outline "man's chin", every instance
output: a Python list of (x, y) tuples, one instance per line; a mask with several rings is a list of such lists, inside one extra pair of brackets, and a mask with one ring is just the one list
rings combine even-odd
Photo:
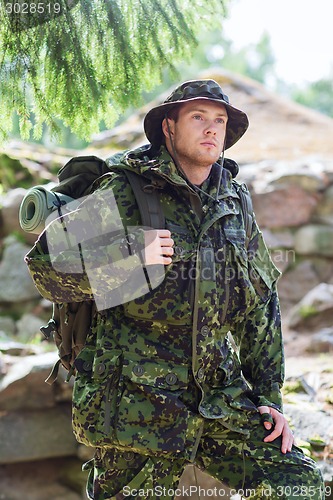
[(201, 163), (206, 166), (214, 164), (220, 157), (220, 156), (216, 151), (212, 151), (212, 152), (201, 155), (200, 160)]

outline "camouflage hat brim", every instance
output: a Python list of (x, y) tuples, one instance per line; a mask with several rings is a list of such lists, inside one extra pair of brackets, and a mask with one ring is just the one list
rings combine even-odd
[(222, 91), (221, 87), (214, 80), (196, 81), (185, 82), (179, 87), (167, 98), (165, 102), (151, 109), (144, 118), (144, 127), (145, 133), (150, 143), (156, 147), (161, 145), (164, 141), (164, 135), (162, 129), (162, 122), (168, 112), (172, 109), (179, 106), (183, 103), (195, 100), (207, 100), (219, 102), (224, 105), (228, 114), (228, 118), (225, 149), (227, 149), (234, 145), (245, 133), (249, 125), (248, 117), (244, 112), (231, 105), (227, 96)]

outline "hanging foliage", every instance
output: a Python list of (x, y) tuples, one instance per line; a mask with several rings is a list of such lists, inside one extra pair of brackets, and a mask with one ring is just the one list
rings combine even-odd
[(54, 134), (57, 130), (57, 121), (60, 120), (81, 138), (89, 139), (92, 133), (97, 132), (102, 119), (108, 127), (113, 125), (119, 113), (131, 105), (137, 105), (143, 89), (150, 89), (159, 82), (165, 67), (174, 70), (174, 63), (189, 56), (191, 50), (196, 44), (196, 34), (222, 20), (228, 0), (48, 0), (44, 1), (0, 0), (0, 108), (1, 114), (0, 137), (4, 138), (11, 131), (14, 111), (18, 114), (21, 137), (28, 138), (32, 130), (35, 139), (41, 136), (43, 123), (47, 124)]

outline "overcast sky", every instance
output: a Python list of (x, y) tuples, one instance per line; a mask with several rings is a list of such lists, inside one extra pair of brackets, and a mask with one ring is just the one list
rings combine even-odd
[(225, 34), (239, 47), (257, 42), (265, 30), (270, 34), (271, 42), (276, 59), (276, 70), (279, 77), (288, 82), (302, 83), (317, 80), (329, 76), (331, 68), (333, 74), (333, 0), (232, 0), (229, 12), (229, 19), (224, 21), (223, 25)]

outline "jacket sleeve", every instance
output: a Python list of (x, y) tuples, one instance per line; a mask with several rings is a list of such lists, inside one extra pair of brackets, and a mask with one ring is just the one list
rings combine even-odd
[(251, 397), (257, 406), (267, 405), (282, 412), (282, 404), (281, 389), (284, 379), (284, 353), (281, 326), (281, 319), (277, 287), (277, 280), (280, 273), (272, 261), (261, 232), (255, 221), (254, 229), (248, 250), (248, 257), (249, 275), (260, 298), (259, 305), (253, 308), (246, 317), (245, 321), (238, 327), (236, 335), (239, 343), (239, 353), (243, 374), (252, 387)]
[[(132, 296), (126, 285), (138, 274), (143, 275), (142, 251), (144, 247), (143, 232), (138, 226), (139, 216), (131, 206), (131, 218), (121, 205), (116, 203), (113, 191), (107, 183), (83, 201), (79, 208), (62, 217), (56, 218), (50, 222), (25, 258), (31, 277), (42, 296), (54, 302), (76, 302), (92, 299), (100, 303), (100, 309), (104, 299), (108, 305), (121, 303)], [(128, 200), (133, 198), (133, 194), (123, 189), (122, 195)], [(109, 296), (116, 293), (119, 297), (113, 299)], [(138, 289), (141, 282), (137, 279), (136, 284)]]

